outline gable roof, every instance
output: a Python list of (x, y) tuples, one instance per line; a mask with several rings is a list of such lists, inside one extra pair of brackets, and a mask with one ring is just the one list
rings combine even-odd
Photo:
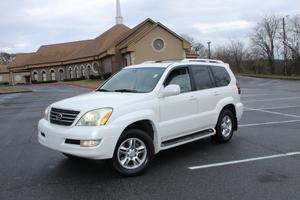
[(69, 56), (67, 55), (73, 54), (79, 51), (86, 46), (91, 43), (92, 40), (85, 40), (81, 41), (72, 42), (56, 44), (49, 45), (45, 45), (41, 46), (32, 58), (29, 63), (31, 65), (61, 62), (65, 60), (65, 57)]
[(130, 29), (124, 25), (120, 24), (114, 26), (96, 38), (91, 40), (88, 40), (72, 42), (56, 44), (48, 45), (41, 46), (36, 53), (32, 58), (28, 64), (31, 65), (53, 64), (68, 61), (84, 58), (90, 57), (97, 56), (106, 51), (113, 46), (114, 42), (118, 38)]
[(109, 48), (114, 47), (114, 45), (117, 39), (118, 39), (124, 34), (130, 30), (131, 29), (122, 24), (117, 24), (96, 38), (91, 42), (79, 51), (75, 53), (71, 54), (64, 59), (67, 60), (71, 60), (80, 58), (84, 58), (93, 56), (97, 56), (103, 53), (109, 49)]
[(126, 33), (121, 36), (116, 42), (116, 45), (120, 44), (120, 43), (129, 38), (130, 38), (130, 36), (137, 31), (147, 24), (149, 24), (149, 26), (151, 26), (155, 24), (155, 20), (154, 22), (153, 20), (149, 18), (145, 20), (136, 26)]
[(9, 73), (9, 70), (7, 69), (8, 65), (6, 65), (0, 64), (0, 74), (3, 73)]
[(29, 62), (32, 57), (35, 53), (18, 53), (20, 54), (16, 54), (16, 55), (12, 62), (8, 65), (8, 69), (18, 68), (21, 67), (25, 67)]
[(131, 44), (132, 43), (137, 42), (141, 39), (146, 35), (157, 27), (161, 27), (162, 28), (180, 40), (185, 43), (190, 44), (190, 43), (180, 36), (165, 26), (159, 22), (156, 22), (149, 18), (139, 24), (130, 31), (121, 37), (117, 43), (117, 46), (118, 44), (120, 49), (121, 49)]

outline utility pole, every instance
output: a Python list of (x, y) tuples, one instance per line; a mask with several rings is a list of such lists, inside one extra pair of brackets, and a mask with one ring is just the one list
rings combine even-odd
[(285, 19), (283, 16), (282, 20), (283, 30), (283, 39), (284, 55), (284, 72), (287, 77), (287, 55), (286, 40), (286, 34), (285, 23)]
[(211, 41), (207, 42), (208, 46), (208, 59), (212, 58), (211, 57), (211, 51), (210, 44), (211, 46)]

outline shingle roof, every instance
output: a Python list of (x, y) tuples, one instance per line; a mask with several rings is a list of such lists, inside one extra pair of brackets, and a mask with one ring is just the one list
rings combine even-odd
[(9, 72), (7, 68), (9, 66), (7, 65), (0, 64), (0, 73), (8, 73)]
[(83, 40), (85, 41), (80, 41), (64, 43), (48, 45), (45, 45), (41, 46), (29, 62), (30, 65), (61, 62), (64, 61), (67, 56), (71, 54), (75, 53), (79, 51), (84, 47), (91, 43), (93, 41), (91, 40)]
[(8, 66), (8, 69), (22, 67), (26, 66), (32, 57), (35, 53), (18, 53), (20, 54), (16, 54), (16, 56), (13, 60)]
[(52, 63), (62, 62), (67, 61), (84, 58), (100, 55), (102, 53), (106, 51), (113, 46), (114, 43), (118, 38), (129, 30), (131, 29), (126, 26), (120, 24), (114, 26), (96, 38), (92, 40), (88, 40), (72, 42), (58, 44), (48, 45), (41, 46), (29, 62), (28, 65), (34, 65)]
[(84, 58), (94, 56), (100, 55), (101, 54), (108, 50), (109, 48), (113, 47), (117, 39), (118, 39), (123, 35), (131, 29), (122, 24), (117, 24), (96, 38), (91, 42), (79, 51), (69, 55), (65, 57), (65, 60), (71, 60), (80, 58)]

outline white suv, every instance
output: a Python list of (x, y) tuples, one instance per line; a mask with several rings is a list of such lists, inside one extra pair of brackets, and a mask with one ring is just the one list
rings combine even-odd
[(222, 143), (228, 142), (237, 128), (243, 112), (243, 105), (240, 101), (240, 86), (228, 65), (220, 61), (198, 59), (200, 60), (188, 60), (161, 62), (149, 62), (124, 68), (108, 80), (98, 89), (90, 93), (67, 99), (55, 103), (46, 108), (44, 118), (39, 121), (38, 128), (38, 139), (41, 144), (52, 149), (62, 152), (70, 158), (82, 157), (92, 159), (108, 159), (112, 167), (122, 175), (131, 176), (139, 174), (147, 168), (153, 159), (155, 154), (163, 150), (197, 140), (212, 136), (217, 142)]

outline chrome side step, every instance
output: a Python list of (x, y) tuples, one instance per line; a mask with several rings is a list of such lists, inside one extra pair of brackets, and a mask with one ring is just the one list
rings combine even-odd
[(177, 146), (183, 144), (193, 141), (197, 140), (211, 136), (215, 134), (215, 131), (212, 129), (208, 129), (206, 130), (194, 133), (184, 136), (176, 138), (162, 142), (161, 147), (162, 150)]

